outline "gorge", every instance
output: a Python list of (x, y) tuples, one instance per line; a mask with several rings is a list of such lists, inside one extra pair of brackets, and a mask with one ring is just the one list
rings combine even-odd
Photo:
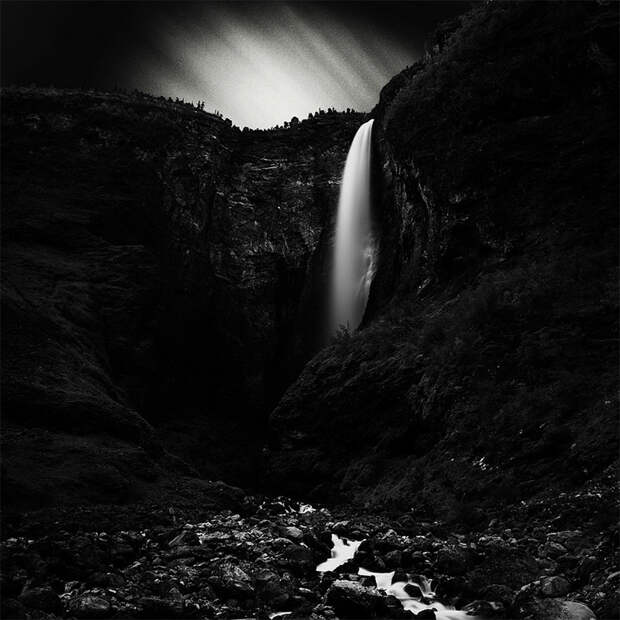
[[(369, 113), (328, 111), (272, 130), (246, 130), (189, 104), (137, 93), (14, 87), (2, 91), (2, 563), (3, 618), (265, 617), (285, 611), (288, 618), (413, 618), (373, 575), (389, 573), (402, 589), (430, 578), (439, 602), (473, 618), (618, 618), (618, 391), (618, 4), (603, 2), (483, 3), (434, 32), (422, 59), (392, 78)], [(315, 568), (329, 557), (333, 536), (360, 542), (352, 558), (322, 575)]]

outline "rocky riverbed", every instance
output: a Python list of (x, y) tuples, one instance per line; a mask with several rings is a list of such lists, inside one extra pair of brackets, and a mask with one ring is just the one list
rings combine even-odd
[[(218, 510), (184, 506), (147, 505), (123, 507), (83, 507), (31, 513), (7, 519), (2, 546), (3, 618), (274, 618), (286, 611), (288, 619), (381, 618), (443, 618), (433, 612), (433, 600), (445, 605), (480, 618), (581, 619), (618, 617), (618, 525), (603, 515), (613, 514), (612, 471), (580, 492), (538, 498), (505, 512), (480, 516), (476, 525), (455, 530), (449, 523), (428, 520), (414, 511), (389, 515), (367, 514), (349, 507), (308, 506), (286, 498), (267, 498), (233, 493), (237, 503), (232, 509)], [(399, 601), (376, 587), (375, 578), (357, 575), (360, 567), (373, 572), (395, 572), (392, 581), (431, 579), (436, 598), (428, 600), (429, 608), (417, 614), (404, 610)], [(331, 555), (332, 534), (362, 542), (353, 558), (330, 572), (318, 573), (316, 567)], [(422, 596), (412, 588), (411, 596)]]

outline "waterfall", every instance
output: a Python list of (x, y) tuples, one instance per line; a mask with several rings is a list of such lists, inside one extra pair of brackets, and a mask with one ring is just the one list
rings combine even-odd
[(372, 233), (370, 187), (371, 140), (373, 120), (371, 119), (359, 128), (351, 144), (346, 160), (340, 191), (335, 236), (334, 260), (332, 278), (330, 331), (333, 335), (342, 325), (352, 330), (358, 327), (363, 317), (375, 268), (375, 245)]

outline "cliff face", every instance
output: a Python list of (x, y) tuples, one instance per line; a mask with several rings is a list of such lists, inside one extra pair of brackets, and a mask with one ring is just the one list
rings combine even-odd
[(322, 229), (336, 207), (338, 180), (348, 145), (360, 119), (355, 115), (325, 115), (287, 130), (242, 133), (216, 116), (147, 97), (28, 89), (3, 92), (2, 120), (3, 160), (3, 369), (4, 477), (7, 505), (65, 498), (101, 500), (130, 498), (147, 492), (165, 472), (190, 473), (187, 462), (209, 477), (248, 482), (264, 432), (265, 407), (281, 393), (277, 363), (284, 363), (292, 374), (317, 346), (310, 327), (301, 339), (291, 339), (298, 321), (316, 314), (308, 300), (318, 297), (312, 289), (321, 286)]
[(617, 197), (618, 177), (617, 142), (617, 6), (603, 3), (491, 3), (477, 8), (438, 36), (425, 59), (388, 83), (375, 110), (375, 180), (381, 241), (379, 264), (363, 329), (323, 350), (309, 363), (272, 414), (271, 478), (275, 488), (327, 498), (355, 500), (380, 507), (392, 504), (459, 519), (488, 506), (514, 502), (552, 488), (571, 489), (601, 475), (617, 456)]
[[(575, 488), (603, 474), (617, 456), (617, 79), (618, 5), (602, 3), (488, 3), (440, 30), (430, 42), (426, 58), (389, 81), (375, 109), (373, 185), (380, 242), (378, 266), (362, 328), (319, 352), (280, 399), (285, 389), (321, 344), (330, 237), (345, 154), (363, 115), (325, 114), (281, 131), (241, 132), (216, 116), (144, 96), (25, 89), (3, 92), (2, 121), (3, 159), (3, 482), (9, 507), (61, 500), (117, 501), (161, 494), (162, 484), (193, 474), (252, 486), (264, 470), (273, 491), (415, 508), (451, 517), (473, 514), (487, 504), (513, 502), (548, 488)], [(270, 454), (266, 463), (261, 449), (267, 436), (266, 412), (276, 406), (270, 419)]]

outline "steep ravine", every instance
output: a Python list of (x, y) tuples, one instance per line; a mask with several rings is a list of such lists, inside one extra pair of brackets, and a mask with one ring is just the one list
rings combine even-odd
[[(359, 568), (416, 584), (432, 578), (436, 601), (480, 617), (529, 620), (585, 620), (618, 618), (617, 370), (618, 354), (618, 4), (604, 2), (486, 3), (441, 28), (429, 41), (426, 57), (388, 82), (374, 111), (372, 188), (379, 245), (378, 268), (361, 328), (326, 345), (323, 316), (339, 178), (350, 141), (366, 114), (323, 114), (283, 130), (241, 132), (221, 118), (187, 106), (142, 95), (12, 88), (2, 93), (2, 522), (2, 618), (269, 618), (284, 611), (290, 619), (414, 618)], [(351, 560), (324, 575), (315, 570), (329, 556), (332, 533), (361, 543)], [(438, 618), (430, 608), (419, 618)]]

